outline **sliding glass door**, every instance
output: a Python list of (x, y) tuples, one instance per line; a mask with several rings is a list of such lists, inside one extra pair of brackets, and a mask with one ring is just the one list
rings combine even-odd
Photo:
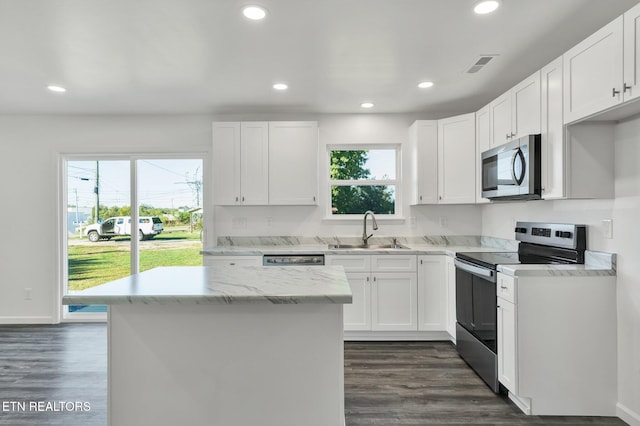
[[(193, 266), (202, 264), (203, 196), (203, 158), (182, 158), (175, 156), (156, 157), (124, 156), (117, 157), (97, 156), (68, 156), (63, 161), (63, 179), (65, 190), (63, 222), (63, 294), (73, 293), (156, 267), (167, 266)], [(63, 307), (63, 320), (99, 320), (105, 318), (106, 305), (72, 305)]]

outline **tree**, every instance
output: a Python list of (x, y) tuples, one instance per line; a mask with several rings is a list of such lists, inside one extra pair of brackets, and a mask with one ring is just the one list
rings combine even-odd
[[(395, 204), (393, 190), (386, 185), (363, 185), (337, 186), (331, 187), (332, 199), (332, 214), (361, 214), (368, 210), (381, 214), (394, 214)], [(368, 157), (368, 150), (335, 150), (330, 153), (330, 180), (366, 180), (370, 178), (370, 170), (365, 167)]]

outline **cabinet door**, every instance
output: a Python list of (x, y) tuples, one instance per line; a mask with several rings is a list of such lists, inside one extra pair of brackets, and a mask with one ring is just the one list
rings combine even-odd
[(622, 101), (623, 68), (623, 16), (616, 19), (568, 51), (563, 56), (564, 88), (564, 124), (573, 122), (616, 105)]
[(624, 13), (624, 70), (624, 78), (623, 97), (624, 101), (630, 100), (640, 96), (640, 4), (635, 6), (628, 11)]
[(241, 122), (241, 129), (241, 204), (246, 205), (267, 205), (269, 201), (269, 187), (268, 183), (269, 173), (269, 153), (268, 122)]
[(512, 139), (532, 134), (536, 134), (540, 133), (541, 121), (541, 103), (540, 80), (540, 72), (538, 71), (511, 89), (511, 129)]
[(413, 163), (414, 177), (416, 184), (416, 191), (414, 204), (438, 204), (438, 122), (434, 120), (432, 121), (420, 120), (415, 122), (410, 129), (410, 136), (415, 152), (412, 158)]
[(456, 336), (456, 274), (454, 262), (452, 257), (447, 256), (445, 261), (446, 265), (447, 295), (447, 320), (446, 324), (447, 326), (446, 330), (452, 337), (455, 342)]
[(490, 134), (491, 132), (491, 146), (494, 147), (505, 143), (511, 140), (511, 116), (512, 112), (511, 107), (511, 96), (510, 92), (507, 92), (490, 103), (491, 125)]
[(475, 129), (475, 113), (470, 113), (438, 121), (439, 191), (439, 203), (448, 204), (475, 203), (476, 182)]
[(498, 340), (498, 379), (500, 383), (513, 393), (518, 394), (517, 383), (517, 373), (516, 364), (517, 360), (516, 345), (516, 308), (514, 304), (502, 298), (498, 298), (497, 326)]
[(371, 306), (372, 330), (392, 331), (417, 330), (417, 277), (415, 272), (399, 272), (391, 273), (380, 272), (372, 274), (371, 291)]
[(215, 122), (212, 130), (213, 138), (213, 159), (214, 167), (213, 171), (214, 187), (214, 199), (216, 205), (231, 205), (240, 204), (240, 194), (241, 146), (240, 142), (241, 136), (240, 122)]
[(488, 105), (476, 112), (476, 199), (476, 203), (487, 203), (491, 200), (482, 197), (482, 164), (481, 153), (491, 148), (491, 135), (490, 130), (491, 128), (490, 105)]
[(446, 313), (447, 309), (447, 285), (446, 256), (434, 255), (418, 256), (418, 330), (425, 331), (443, 331), (447, 329), (447, 317)]
[(343, 318), (345, 331), (354, 331), (371, 330), (372, 326), (371, 307), (371, 278), (369, 272), (350, 272), (346, 274), (352, 293), (352, 304), (343, 304)]
[(273, 205), (316, 205), (318, 188), (318, 129), (317, 122), (269, 122), (269, 202)]
[(541, 127), (541, 145), (542, 165), (541, 169), (542, 198), (547, 199), (556, 199), (565, 197), (564, 179), (565, 167), (565, 145), (564, 130), (562, 114), (563, 96), (562, 87), (563, 83), (562, 78), (562, 56), (541, 69), (541, 98), (542, 104)]

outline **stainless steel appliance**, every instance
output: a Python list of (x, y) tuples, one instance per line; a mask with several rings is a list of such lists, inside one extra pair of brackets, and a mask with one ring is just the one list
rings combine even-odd
[(525, 136), (482, 153), (482, 197), (497, 200), (520, 200), (525, 199), (532, 200), (541, 198), (541, 136), (538, 134)]
[(316, 265), (320, 266), (325, 264), (324, 254), (319, 254), (301, 255), (297, 254), (293, 255), (285, 254), (278, 254), (274, 255), (263, 255), (263, 266), (305, 266)]
[(521, 241), (517, 252), (456, 252), (455, 264), (456, 268), (456, 345), (458, 353), (495, 392), (499, 391), (497, 368), (497, 296), (496, 286), (498, 265), (514, 264), (584, 264), (584, 254), (586, 247), (586, 225), (527, 222), (517, 222), (515, 230), (516, 240)]

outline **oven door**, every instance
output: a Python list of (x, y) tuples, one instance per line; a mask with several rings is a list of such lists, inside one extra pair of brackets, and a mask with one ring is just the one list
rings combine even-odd
[(458, 324), (469, 332), (494, 353), (497, 353), (497, 308), (496, 271), (477, 266), (459, 259), (455, 259), (456, 271), (456, 314)]
[(520, 145), (520, 140), (516, 140), (493, 149), (482, 153), (482, 197), (487, 198), (516, 197), (528, 192), (528, 172), (527, 168), (528, 160), (528, 144)]

